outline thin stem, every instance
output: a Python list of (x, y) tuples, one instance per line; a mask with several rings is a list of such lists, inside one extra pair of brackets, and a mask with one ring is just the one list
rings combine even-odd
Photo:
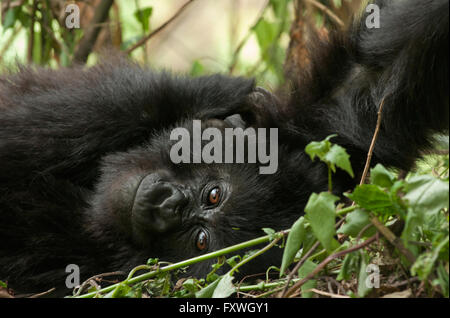
[[(198, 263), (207, 260), (219, 257), (220, 256), (231, 253), (250, 247), (267, 242), (271, 240), (273, 236), (271, 235), (268, 235), (261, 237), (238, 244), (216, 251), (196, 257), (166, 266), (159, 269), (125, 280), (127, 284), (133, 284), (150, 279), (161, 273), (167, 272), (178, 269)], [(85, 294), (76, 298), (91, 298), (96, 296), (97, 294), (109, 292), (115, 289), (118, 285), (124, 283), (122, 282), (115, 284), (111, 285), (100, 290)], [(277, 233), (281, 236), (288, 234), (290, 230), (285, 230)]]
[(382, 112), (385, 101), (386, 96), (384, 96), (380, 104), (377, 116), (377, 121), (376, 126), (369, 149), (364, 169), (360, 182), (360, 185), (364, 184), (370, 167), (371, 160), (373, 153), (375, 144), (377, 139), (381, 124), (382, 116)]
[[(237, 292), (246, 292), (256, 290), (261, 290), (279, 287), (283, 286), (287, 284), (287, 280), (283, 280), (281, 281), (268, 283), (262, 282), (262, 284), (258, 284), (252, 285), (242, 286), (237, 289)], [(295, 283), (301, 279), (297, 278), (296, 279), (292, 279), (290, 283)]]
[[(383, 236), (401, 252), (406, 258), (409, 262), (413, 263), (415, 262), (415, 258), (411, 251), (405, 247), (401, 239), (397, 238), (394, 233), (378, 220), (379, 219), (375, 216), (371, 218), (371, 222)], [(370, 166), (375, 144), (378, 136), (381, 125), (383, 108), (387, 94), (382, 99), (378, 110), (376, 127), (372, 138), (367, 157), (363, 173), (360, 181), (360, 185), (365, 183)]]
[(246, 258), (241, 261), (230, 270), (229, 273), (231, 275), (239, 268), (248, 262), (252, 260), (260, 255), (264, 253), (275, 245), (281, 238), (281, 236), (275, 239), (269, 244), (262, 249), (261, 249), (257, 252)]
[(354, 211), (355, 210), (360, 207), (357, 205), (352, 205), (352, 206), (344, 208), (336, 212), (337, 217), (338, 216), (342, 216)]

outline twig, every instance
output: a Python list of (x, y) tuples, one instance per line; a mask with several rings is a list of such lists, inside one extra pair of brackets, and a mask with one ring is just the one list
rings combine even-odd
[(170, 18), (160, 26), (129, 48), (125, 50), (125, 54), (129, 54), (137, 48), (141, 46), (147, 42), (150, 39), (161, 31), (174, 20), (191, 4), (196, 0), (189, 0), (179, 8), (177, 12)]
[[(407, 249), (399, 238), (390, 230), (383, 224), (377, 219), (379, 217), (373, 216), (370, 221), (384, 237), (402, 253), (410, 263), (415, 263), (415, 258), (411, 251)], [(360, 181), (360, 185), (365, 183), (370, 166), (374, 148), (379, 132), (381, 126), (383, 106), (384, 106), (387, 95), (382, 98), (378, 111), (377, 120), (376, 126), (369, 149), (363, 173)]]
[(85, 288), (88, 284), (92, 284), (93, 281), (94, 283), (96, 279), (105, 277), (110, 276), (115, 276), (126, 275), (126, 273), (121, 271), (114, 271), (116, 272), (111, 272), (99, 274), (93, 276), (84, 281), (78, 288), (78, 289), (75, 295), (73, 296), (77, 296), (81, 294), (81, 293)]
[(411, 283), (420, 281), (421, 280), (417, 277), (414, 277), (407, 279), (403, 281), (391, 284), (388, 285), (388, 287), (398, 288), (399, 287), (403, 287), (401, 286), (408, 285), (408, 287)]
[(278, 241), (285, 235), (278, 237), (273, 240), (267, 245), (263, 248), (254, 253), (250, 256), (244, 259), (237, 264), (229, 271), (230, 275), (231, 275), (241, 267), (253, 259), (264, 253), (270, 249), (278, 243)]
[(301, 280), (292, 286), (287, 292), (285, 296), (289, 297), (295, 293), (302, 285), (311, 279), (316, 275), (329, 263), (333, 260), (360, 249), (365, 247), (371, 244), (377, 239), (378, 233), (373, 236), (369, 238), (365, 241), (350, 248), (336, 253), (329, 256), (316, 267), (311, 273)]
[(31, 295), (29, 298), (38, 298), (45, 295), (49, 294), (55, 290), (56, 288), (54, 288), (54, 287), (50, 289), (44, 292), (43, 292), (36, 294)]
[(74, 62), (79, 63), (85, 63), (94, 46), (100, 32), (102, 24), (107, 20), (109, 11), (113, 3), (113, 0), (102, 0), (96, 9), (93, 17), (87, 30), (80, 42), (76, 51), (74, 54)]
[(345, 26), (344, 22), (335, 14), (328, 8), (324, 5), (323, 4), (318, 2), (315, 0), (305, 0), (308, 2), (313, 5), (317, 8), (322, 11), (326, 14), (337, 24), (342, 28)]
[(350, 296), (341, 295), (327, 292), (318, 290), (318, 289), (313, 288), (306, 291), (307, 292), (313, 292), (320, 295), (332, 297), (330, 298), (350, 298)]
[(365, 165), (362, 176), (360, 181), (360, 185), (364, 184), (369, 170), (372, 157), (374, 148), (379, 132), (381, 124), (382, 116), (382, 112), (385, 101), (386, 96), (384, 96), (380, 104), (378, 111), (377, 121), (376, 126), (369, 149)]

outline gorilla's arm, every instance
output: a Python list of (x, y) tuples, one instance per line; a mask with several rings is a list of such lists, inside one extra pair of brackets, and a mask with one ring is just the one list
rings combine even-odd
[(121, 151), (146, 142), (153, 131), (173, 125), (182, 118), (219, 118), (242, 111), (244, 98), (254, 89), (254, 81), (241, 78), (230, 78), (219, 75), (208, 76), (192, 79), (174, 76), (164, 72), (154, 73), (122, 60), (114, 60), (88, 69), (79, 68), (54, 70), (23, 68), (16, 74), (0, 78), (0, 163), (0, 179), (11, 186), (16, 182), (50, 174), (83, 185), (90, 184), (98, 172), (98, 159), (110, 152)]
[(372, 163), (380, 162), (386, 165), (409, 169), (422, 152), (431, 146), (430, 138), (433, 132), (447, 132), (449, 125), (448, 65), (449, 53), (448, 42), (449, 20), (449, 0), (419, 0), (397, 1), (380, 0), (373, 2), (380, 7), (380, 28), (367, 29), (365, 22), (368, 14), (363, 14), (361, 21), (345, 35), (335, 36), (326, 46), (319, 44), (319, 52), (312, 51), (312, 65), (309, 73), (300, 77), (297, 92), (293, 95), (290, 107), (296, 111), (295, 127), (305, 139), (305, 143), (323, 138), (335, 132), (340, 136), (333, 140), (342, 144), (350, 151), (354, 167), (360, 173), (376, 126), (378, 109), (384, 99), (381, 126), (374, 150)]

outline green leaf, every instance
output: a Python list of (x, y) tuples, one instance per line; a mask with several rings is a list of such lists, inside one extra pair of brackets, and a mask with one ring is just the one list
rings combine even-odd
[(212, 295), (212, 298), (226, 298), (232, 295), (236, 290), (235, 286), (232, 283), (234, 277), (228, 273), (224, 275), (223, 275), (214, 291)]
[(152, 265), (157, 265), (159, 261), (159, 259), (157, 258), (150, 258), (148, 259), (146, 264), (151, 266)]
[(405, 191), (407, 192), (404, 198), (409, 203), (411, 207), (406, 217), (405, 227), (401, 236), (405, 243), (405, 245), (417, 254), (418, 248), (409, 244), (409, 240), (415, 240), (418, 234), (418, 228), (425, 224), (427, 220), (433, 220), (433, 216), (441, 210), (441, 209), (449, 207), (449, 186), (448, 182), (443, 181), (430, 175), (423, 175), (410, 178), (405, 185)]
[[(318, 265), (309, 260), (306, 260), (304, 264), (299, 268), (298, 273), (299, 278), (302, 279), (308, 276), (317, 266)], [(315, 288), (317, 281), (312, 279), (304, 283), (301, 287), (302, 293), (302, 297), (305, 298), (310, 298), (315, 294), (312, 292), (307, 292), (307, 290), (314, 288)]]
[(310, 197), (306, 206), (305, 211), (313, 232), (324, 248), (329, 252), (335, 249), (338, 244), (336, 240), (334, 240), (335, 230), (335, 203), (339, 198), (328, 192), (323, 192), (319, 194), (313, 193)]
[(202, 64), (197, 60), (195, 60), (192, 65), (191, 67), (190, 74), (192, 76), (199, 76), (203, 74), (204, 72), (204, 68), (203, 64)]
[(139, 22), (142, 26), (144, 32), (148, 32), (149, 30), (149, 20), (152, 13), (153, 9), (152, 7), (148, 7), (146, 8), (142, 8), (135, 11), (134, 14), (135, 17)]
[(350, 157), (344, 148), (336, 144), (331, 144), (330, 139), (338, 135), (330, 135), (325, 139), (319, 142), (315, 141), (308, 144), (305, 148), (305, 152), (310, 156), (311, 160), (314, 160), (316, 156), (322, 161), (325, 162), (335, 173), (335, 166), (336, 166), (345, 171), (352, 177), (354, 177), (354, 175), (349, 158)]
[(265, 233), (270, 236), (271, 236), (271, 239), (273, 239), (276, 232), (274, 229), (270, 228), (262, 228), (262, 229), (264, 232)]
[(305, 151), (310, 157), (312, 161), (317, 156), (320, 160), (324, 160), (323, 159), (330, 149), (332, 144), (329, 140), (332, 138), (338, 136), (334, 134), (329, 136), (325, 139), (321, 141), (318, 142), (316, 141), (311, 142), (305, 147)]
[(258, 23), (253, 27), (253, 31), (255, 32), (259, 46), (260, 46), (262, 52), (264, 52), (268, 50), (271, 45), (272, 45), (276, 38), (278, 30), (278, 24), (276, 23), (271, 23), (267, 21), (264, 19), (260, 19)]
[(120, 283), (110, 292), (103, 297), (106, 298), (120, 298), (124, 297), (131, 291), (131, 287), (130, 287), (125, 283)]
[(377, 164), (374, 168), (371, 169), (370, 176), (370, 182), (373, 184), (380, 186), (380, 187), (389, 188), (394, 184), (395, 180), (395, 176), (390, 172), (382, 165), (381, 164)]
[(196, 298), (224, 298), (228, 297), (235, 292), (236, 289), (232, 283), (234, 277), (228, 273), (222, 276), (221, 276), (216, 280), (210, 284), (206, 287), (195, 293)]
[(364, 184), (356, 187), (352, 194), (344, 194), (356, 203), (361, 207), (367, 210), (377, 212), (386, 212), (386, 210), (392, 209), (393, 205), (390, 197), (388, 193), (384, 192), (381, 188), (376, 185), (368, 184)]
[(300, 248), (302, 244), (305, 237), (305, 218), (302, 216), (294, 223), (287, 238), (286, 245), (284, 249), (281, 266), (280, 273), (280, 278), (284, 273), (288, 267), (293, 261), (297, 252)]
[(16, 6), (18, 7), (9, 8), (6, 12), (3, 18), (3, 29), (5, 30), (14, 26), (15, 22), (19, 19), (21, 10), (21, 6)]
[(301, 253), (301, 257), (303, 257), (314, 245), (317, 241), (316, 237), (315, 236), (309, 223), (307, 222), (305, 222), (305, 230), (303, 242), (303, 245)]
[(196, 293), (199, 289), (198, 285), (195, 283), (194, 279), (190, 278), (183, 282), (182, 286), (191, 293)]
[(327, 153), (324, 158), (327, 162), (331, 163), (331, 168), (332, 166), (333, 171), (335, 171), (334, 166), (335, 164), (337, 166), (348, 173), (353, 179), (354, 175), (349, 158), (350, 158), (345, 149), (337, 144), (333, 144), (329, 151)]
[(122, 296), (125, 298), (142, 298), (142, 287), (144, 283), (142, 282), (140, 283), (138, 283), (132, 286), (128, 292), (124, 295)]
[(426, 252), (420, 255), (419, 256), (416, 261), (411, 268), (411, 274), (416, 275), (422, 280), (426, 280), (431, 272), (433, 271), (434, 265), (438, 257), (441, 250), (447, 246), (448, 248), (449, 240), (448, 235), (436, 248), (429, 252)]
[(406, 184), (405, 187), (406, 194), (405, 199), (409, 201), (410, 205), (415, 209), (424, 211), (427, 213), (433, 213), (445, 208), (449, 208), (449, 183), (439, 179), (430, 175), (423, 175), (419, 176), (415, 176), (409, 179)]
[(27, 28), (31, 26), (32, 16), (31, 14), (23, 10), (20, 10), (15, 18), (19, 20), (22, 25), (22, 26)]
[(219, 283), (221, 279), (221, 277), (220, 277), (214, 281), (204, 288), (199, 291), (195, 293), (195, 297), (198, 298), (211, 298), (213, 294), (215, 289)]
[(449, 274), (443, 265), (444, 264), (440, 264), (437, 268), (437, 279), (432, 283), (438, 284), (441, 288), (443, 296), (447, 298), (449, 297)]
[(339, 281), (344, 280), (350, 280), (352, 277), (352, 273), (356, 273), (358, 271), (360, 264), (360, 253), (358, 252), (353, 252), (346, 255), (342, 264), (342, 266), (339, 273), (337, 278), (335, 278)]
[(371, 290), (372, 288), (368, 286), (367, 281), (368, 276), (369, 278), (369, 274), (367, 271), (367, 266), (369, 262), (370, 259), (368, 254), (362, 251), (359, 252), (362, 253), (361, 258), (360, 269), (358, 279), (358, 291), (357, 293), (359, 297), (363, 297), (367, 295)]
[[(361, 209), (358, 209), (348, 214), (347, 214), (345, 223), (340, 227), (337, 233), (345, 234), (355, 238), (361, 232), (363, 228), (370, 224), (370, 217), (368, 212)], [(365, 231), (362, 237), (369, 237), (376, 233), (376, 228), (370, 228)]]
[(286, 19), (287, 7), (287, 5), (290, 0), (270, 0), (269, 2), (274, 12), (276, 17), (280, 19)]
[(226, 260), (226, 262), (229, 266), (233, 268), (234, 267), (241, 261), (241, 256), (239, 255), (235, 255), (231, 257)]

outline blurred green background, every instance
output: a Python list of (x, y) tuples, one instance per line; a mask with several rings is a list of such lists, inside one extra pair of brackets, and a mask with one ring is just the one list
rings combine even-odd
[[(134, 60), (157, 69), (163, 68), (194, 75), (198, 75), (218, 72), (236, 75), (252, 76), (265, 85), (277, 87), (284, 82), (283, 64), (292, 38), (292, 22), (309, 16), (320, 29), (336, 22), (333, 13), (345, 22), (352, 11), (360, 4), (361, 0), (117, 0), (68, 1), (62, 0), (1, 0), (0, 51), (0, 71), (18, 63), (43, 65), (55, 68), (80, 63), (94, 64), (104, 55), (117, 51), (125, 52)], [(66, 22), (75, 13), (79, 19), (79, 28), (68, 28)], [(69, 5), (76, 5), (78, 12), (67, 10)], [(97, 34), (92, 36), (92, 30), (98, 30)], [(86, 43), (92, 44), (86, 51)]]

